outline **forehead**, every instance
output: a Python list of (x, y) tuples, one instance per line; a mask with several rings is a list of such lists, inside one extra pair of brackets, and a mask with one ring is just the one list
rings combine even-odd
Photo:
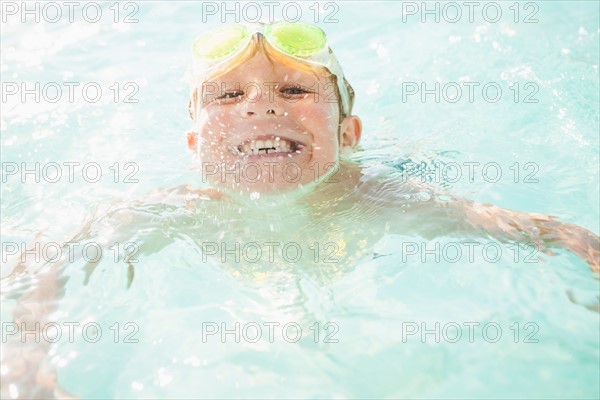
[(214, 81), (229, 82), (233, 81), (243, 83), (250, 81), (257, 81), (261, 80), (266, 81), (270, 80), (281, 81), (301, 81), (305, 82), (310, 81), (314, 82), (319, 81), (327, 81), (328, 77), (325, 72), (318, 69), (305, 66), (300, 67), (298, 62), (282, 62), (273, 57), (268, 57), (264, 51), (260, 49), (248, 59), (221, 75), (214, 79)]

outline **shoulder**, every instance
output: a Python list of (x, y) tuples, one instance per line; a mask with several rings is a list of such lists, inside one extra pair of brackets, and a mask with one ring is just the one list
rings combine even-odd
[(439, 189), (417, 179), (407, 177), (396, 169), (382, 164), (367, 166), (361, 169), (361, 174), (354, 193), (356, 201), (382, 206), (392, 203), (432, 203), (438, 201), (442, 201), (449, 196)]
[(146, 204), (161, 203), (161, 204), (179, 206), (188, 206), (200, 201), (217, 200), (225, 200), (229, 198), (224, 193), (212, 188), (201, 189), (192, 187), (192, 185), (181, 185), (166, 189), (157, 189), (138, 201)]
[(122, 199), (99, 203), (89, 218), (86, 225), (88, 229), (93, 225), (97, 228), (106, 225), (106, 227), (112, 229), (115, 225), (124, 226), (145, 221), (153, 221), (160, 217), (167, 217), (171, 215), (185, 213), (202, 208), (203, 204), (211, 203), (215, 200), (227, 200), (227, 196), (215, 189), (202, 189), (194, 188), (190, 185), (180, 185), (170, 188), (162, 188), (133, 199)]

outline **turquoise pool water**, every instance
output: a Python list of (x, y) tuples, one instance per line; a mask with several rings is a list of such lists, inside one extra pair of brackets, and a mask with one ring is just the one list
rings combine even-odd
[[(536, 263), (528, 262), (526, 251), (482, 237), (478, 241), (502, 252), (496, 263), (480, 251), (457, 262), (411, 255), (406, 243), (424, 244), (408, 227), (396, 229), (375, 213), (305, 206), (288, 209), (211, 204), (192, 209), (168, 205), (145, 206), (121, 205), (125, 214), (138, 216), (142, 221), (114, 226), (98, 210), (96, 225), (80, 240), (111, 243), (136, 244), (140, 249), (132, 269), (109, 253), (92, 272), (83, 260), (75, 260), (61, 272), (65, 288), (55, 300), (49, 319), (63, 327), (63, 338), (48, 348), (48, 362), (62, 388), (82, 398), (328, 398), (599, 398), (600, 374), (598, 283), (583, 260), (559, 249), (554, 256), (535, 254)], [(422, 178), (457, 195), (515, 210), (551, 214), (599, 234), (599, 4), (593, 1), (497, 2), (503, 13), (498, 23), (477, 8), (471, 23), (461, 2), (463, 17), (457, 22), (420, 20), (422, 14), (395, 2), (322, 2), (319, 19), (357, 95), (355, 110), (365, 124), (361, 149), (353, 158), (375, 172), (406, 167), (407, 162), (450, 166), (445, 177)], [(75, 100), (21, 102), (14, 94), (3, 99), (1, 120), (3, 176), (1, 194), (3, 258), (8, 253), (6, 243), (32, 243), (40, 232), (46, 239), (63, 241), (80, 228), (97, 205), (117, 199), (132, 201), (157, 188), (201, 183), (186, 145), (188, 87), (183, 79), (192, 40), (207, 28), (220, 24), (221, 15), (208, 15), (201, 2), (145, 2), (121, 8), (117, 24), (110, 3), (102, 3), (103, 18), (91, 24), (75, 13), (75, 23), (24, 23), (12, 16), (2, 26), (1, 69), (4, 95), (11, 83), (98, 82), (106, 96), (96, 103), (87, 102), (76, 92)], [(205, 243), (268, 242), (299, 243), (306, 256), (291, 265), (283, 257), (251, 263), (210, 256)], [(8, 257), (2, 268), (2, 333), (7, 332), (18, 296), (39, 283), (27, 276), (9, 277), (15, 259)], [(77, 161), (74, 179), (22, 183), (11, 167)], [(447, 91), (440, 101), (408, 92), (424, 82), (431, 89), (437, 81)], [(101, 337), (76, 329), (72, 343), (66, 337), (65, 323), (91, 324), (102, 328)], [(94, 184), (82, 178), (81, 164), (97, 162), (104, 175)], [(466, 238), (449, 233), (428, 245), (463, 246)], [(312, 23), (317, 9), (312, 2), (302, 4), (303, 20)], [(487, 164), (503, 172), (498, 179), (482, 173)], [(477, 82), (472, 103), (467, 97), (465, 82)], [(135, 103), (113, 102), (117, 82), (119, 101), (131, 92)], [(233, 330), (240, 323), (239, 344), (233, 332), (221, 337), (223, 328)], [(455, 87), (463, 88), (463, 98), (453, 103)], [(454, 165), (462, 166), (462, 179), (453, 179)], [(496, 86), (503, 91), (499, 101), (491, 101)], [(136, 24), (120, 22), (133, 11)], [(323, 262), (333, 248), (336, 262)], [(473, 179), (467, 179), (467, 165), (473, 165)], [(332, 11), (337, 22), (322, 22)], [(452, 9), (446, 8), (446, 19), (456, 18)], [(3, 340), (3, 354), (14, 343)], [(321, 252), (314, 263), (314, 242)], [(494, 83), (484, 96), (481, 87)]]

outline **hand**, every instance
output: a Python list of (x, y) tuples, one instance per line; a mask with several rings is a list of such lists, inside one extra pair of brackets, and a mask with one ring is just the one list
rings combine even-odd
[(559, 231), (560, 245), (566, 249), (569, 250), (587, 262), (590, 266), (593, 272), (600, 274), (600, 238), (588, 230), (572, 224), (563, 224)]
[(75, 399), (77, 398), (58, 386), (55, 372), (49, 364), (47, 352), (48, 348), (45, 344), (35, 343), (21, 343), (17, 340), (12, 343), (6, 343), (2, 356), (3, 373), (0, 378), (1, 383), (0, 396), (2, 398), (30, 399), (35, 398), (58, 399)]
[(520, 223), (528, 228), (524, 231), (530, 233), (531, 240), (536, 242), (545, 252), (550, 253), (548, 247), (560, 247), (572, 252), (590, 265), (591, 270), (596, 273), (600, 273), (600, 238), (586, 229), (574, 224), (560, 222), (554, 217), (541, 214), (524, 214), (528, 221), (523, 221), (523, 214)]
[(560, 247), (572, 252), (589, 264), (593, 272), (600, 273), (600, 238), (588, 230), (573, 224), (560, 222), (555, 217), (537, 213), (521, 213), (486, 204), (480, 204), (472, 202), (466, 202), (461, 204), (464, 209), (466, 220), (471, 226), (482, 228), (490, 234), (500, 240), (510, 240), (522, 243), (527, 242), (535, 242), (544, 253), (552, 255), (550, 247)]

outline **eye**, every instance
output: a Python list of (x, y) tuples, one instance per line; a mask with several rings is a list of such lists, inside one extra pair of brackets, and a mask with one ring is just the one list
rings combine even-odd
[(293, 97), (297, 97), (311, 93), (313, 92), (308, 89), (298, 85), (293, 85), (291, 86), (285, 87), (280, 90), (280, 91), (283, 95)]
[(220, 102), (226, 102), (237, 101), (241, 100), (242, 97), (244, 93), (240, 91), (228, 91), (215, 98), (215, 101)]

